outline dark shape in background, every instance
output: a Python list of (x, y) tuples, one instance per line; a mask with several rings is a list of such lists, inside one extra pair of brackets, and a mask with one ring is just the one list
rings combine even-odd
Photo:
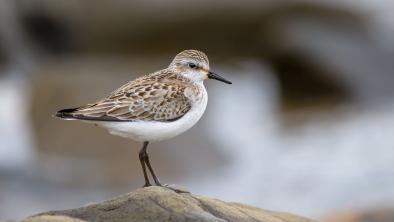
[(30, 39), (31, 43), (39, 49), (45, 51), (53, 56), (58, 56), (64, 54), (65, 52), (73, 50), (73, 45), (75, 48), (72, 38), (72, 34), (71, 30), (68, 25), (63, 23), (61, 20), (57, 20), (49, 15), (49, 13), (44, 10), (36, 10), (38, 9), (27, 12), (21, 19), (21, 25), (25, 31), (27, 38)]

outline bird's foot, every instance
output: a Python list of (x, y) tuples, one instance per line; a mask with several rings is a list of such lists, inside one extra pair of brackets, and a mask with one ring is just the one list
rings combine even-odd
[(143, 188), (153, 186), (149, 183), (145, 183), (143, 186)]
[(163, 186), (160, 182), (155, 182), (155, 185), (153, 185), (150, 183), (145, 183), (145, 185), (143, 185), (143, 189), (145, 187), (156, 186), (165, 187), (168, 185), (164, 184)]
[(155, 181), (155, 185), (158, 186), (162, 187), (166, 185), (162, 185), (159, 181)]
[(172, 184), (168, 185), (170, 184), (163, 184), (165, 185), (161, 186), (169, 189), (177, 193), (190, 193), (185, 187), (178, 185)]

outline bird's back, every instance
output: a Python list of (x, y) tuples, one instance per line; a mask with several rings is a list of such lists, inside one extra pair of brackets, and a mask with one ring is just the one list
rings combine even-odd
[(160, 121), (164, 122), (169, 121), (173, 121), (180, 118), (184, 115), (191, 109), (192, 102), (188, 96), (187, 91), (196, 89), (193, 83), (170, 70), (166, 69), (154, 73), (146, 75), (129, 82), (112, 92), (109, 96), (94, 103), (76, 108), (61, 110), (57, 112), (56, 116), (69, 119), (76, 119), (90, 121)]

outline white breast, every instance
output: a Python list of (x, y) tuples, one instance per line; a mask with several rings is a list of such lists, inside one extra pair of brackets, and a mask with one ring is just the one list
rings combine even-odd
[(203, 85), (201, 91), (202, 95), (201, 99), (193, 102), (190, 110), (181, 118), (175, 121), (171, 122), (138, 121), (132, 122), (96, 122), (96, 124), (103, 127), (108, 129), (111, 134), (129, 138), (139, 142), (148, 141), (158, 141), (168, 139), (176, 136), (184, 132), (189, 129), (196, 124), (203, 114), (206, 108), (208, 100), (208, 96), (204, 86)]

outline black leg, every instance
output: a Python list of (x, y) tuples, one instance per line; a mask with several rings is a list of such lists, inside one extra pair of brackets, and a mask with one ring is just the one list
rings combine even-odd
[(146, 150), (148, 143), (146, 142), (144, 142), (143, 146), (140, 151), (139, 153), (139, 157), (142, 168), (145, 181), (145, 185), (142, 187), (146, 187), (151, 186), (146, 170), (145, 161), (147, 155)]
[(146, 164), (155, 182), (155, 185), (160, 186), (162, 186), (157, 176), (156, 176), (150, 163), (149, 156), (147, 156), (146, 159)]
[(147, 142), (144, 142), (144, 144), (145, 150), (144, 148), (145, 154), (145, 160), (144, 158), (145, 163), (149, 170), (155, 182), (155, 185), (160, 186), (162, 186), (159, 180), (154, 172), (154, 171), (150, 163), (149, 156), (146, 150), (149, 142), (145, 141)]

